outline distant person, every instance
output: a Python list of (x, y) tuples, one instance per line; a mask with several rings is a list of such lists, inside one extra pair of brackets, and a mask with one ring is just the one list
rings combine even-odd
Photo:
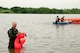
[(64, 15), (61, 19), (61, 22), (64, 22)]
[(17, 36), (18, 32), (17, 28), (16, 30), (17, 23), (16, 22), (12, 22), (12, 26), (8, 31), (9, 43), (8, 48), (14, 48), (14, 41)]
[(60, 19), (57, 15), (56, 20), (56, 25), (57, 23), (58, 22), (60, 21)]

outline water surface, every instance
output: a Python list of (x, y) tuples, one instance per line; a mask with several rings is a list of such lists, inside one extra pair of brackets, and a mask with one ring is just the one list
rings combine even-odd
[[(9, 39), (7, 33), (8, 29), (11, 28), (11, 23), (14, 21), (18, 22), (17, 23), (17, 29), (22, 32), (27, 32), (25, 33), (29, 36), (27, 36), (25, 44), (22, 46), (25, 47), (20, 50), (20, 53), (80, 53), (80, 24), (76, 24), (64, 25), (53, 25), (52, 22), (55, 21), (55, 17), (58, 15), (60, 17), (64, 16), (67, 17), (80, 17), (80, 14), (0, 14), (0, 53), (16, 53), (12, 51), (16, 51), (15, 50), (11, 50), (9, 51), (7, 47), (8, 45)], [(11, 51), (13, 52), (10, 52)]]

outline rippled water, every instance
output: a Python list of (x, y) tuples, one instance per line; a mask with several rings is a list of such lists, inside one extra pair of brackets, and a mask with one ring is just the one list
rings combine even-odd
[(9, 39), (7, 34), (7, 30), (12, 27), (11, 26), (12, 21), (16, 21), (17, 23), (17, 29), (22, 32), (27, 32), (25, 33), (29, 36), (27, 36), (25, 44), (23, 45), (24, 49), (23, 47), (20, 51), (19, 49), (20, 53), (80, 53), (80, 24), (76, 24), (64, 25), (53, 25), (52, 22), (56, 19), (54, 18), (58, 15), (61, 17), (63, 16), (68, 17), (80, 17), (80, 14), (4, 14), (0, 14), (0, 53), (19, 53), (14, 51), (16, 50), (10, 49), (9, 51), (7, 47), (8, 45)]

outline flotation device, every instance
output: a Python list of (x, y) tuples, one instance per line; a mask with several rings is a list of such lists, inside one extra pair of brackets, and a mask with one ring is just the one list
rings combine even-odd
[(22, 33), (20, 32), (17, 36), (14, 42), (14, 47), (15, 49), (19, 49), (22, 48), (23, 43), (24, 45), (25, 39), (21, 39), (24, 38), (25, 38), (26, 33)]
[(80, 24), (80, 18), (64, 18), (65, 21), (72, 21), (73, 24)]

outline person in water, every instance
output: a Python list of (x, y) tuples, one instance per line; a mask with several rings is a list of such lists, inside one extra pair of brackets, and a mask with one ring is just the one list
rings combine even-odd
[(18, 32), (17, 28), (16, 30), (17, 23), (16, 22), (12, 22), (12, 27), (8, 30), (7, 34), (8, 32), (9, 42), (8, 48), (14, 48), (14, 41), (17, 36)]
[(58, 22), (60, 21), (60, 19), (57, 15), (56, 20), (56, 25), (57, 23)]
[(64, 22), (64, 15), (61, 19), (61, 22)]

